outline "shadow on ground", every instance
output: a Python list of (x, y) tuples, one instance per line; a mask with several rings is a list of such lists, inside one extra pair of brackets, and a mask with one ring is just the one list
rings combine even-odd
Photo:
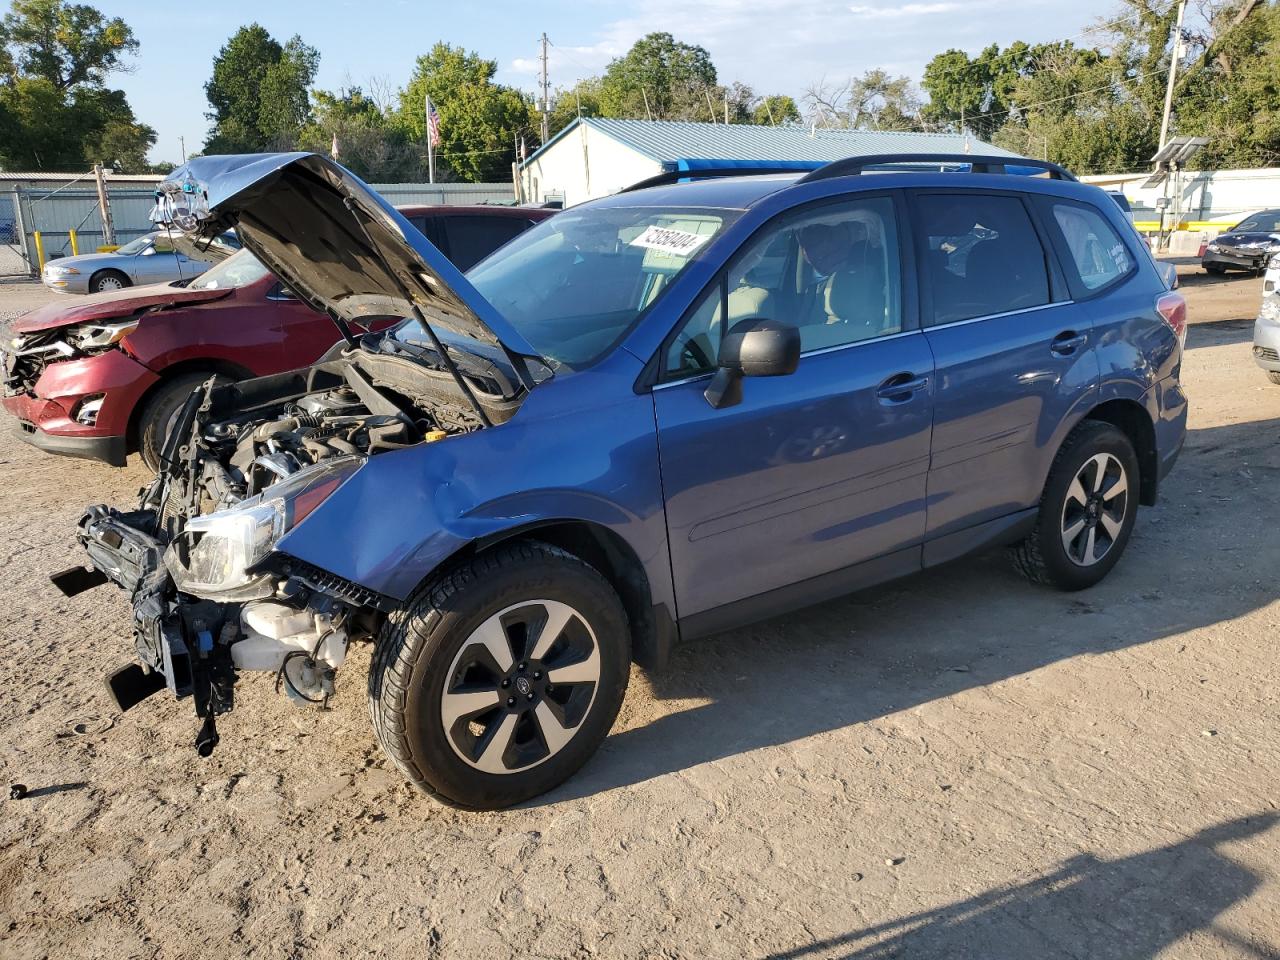
[(857, 960), (972, 958), (976, 960), (1053, 960), (1057, 958), (1088, 958), (1092, 960), (1149, 960), (1191, 933), (1204, 930), (1236, 956), (1258, 960), (1276, 960), (1280, 953), (1213, 923), (1220, 914), (1257, 890), (1262, 878), (1228, 858), (1219, 848), (1273, 828), (1280, 815), (1268, 813), (1226, 822), (1171, 845), (1111, 861), (1084, 854), (1065, 861), (1056, 871), (1022, 884), (997, 888), (958, 902), (771, 955), (770, 960), (802, 960), (817, 956)]
[[(649, 679), (657, 699), (694, 701), (697, 705), (611, 735), (586, 768), (565, 785), (528, 805), (538, 806), (641, 782), (709, 762), (868, 721), (1076, 657), (1119, 650), (1242, 616), (1275, 600), (1280, 543), (1240, 552), (1232, 529), (1246, 503), (1235, 471), (1245, 462), (1258, 478), (1280, 474), (1280, 419), (1191, 431), (1178, 468), (1161, 489), (1162, 507), (1142, 510), (1125, 558), (1102, 585), (1081, 593), (1063, 593), (1027, 584), (1001, 552), (974, 558), (764, 623), (679, 647), (667, 669)], [(1185, 597), (1161, 574), (1170, 551), (1184, 550), (1191, 543), (1205, 562), (1194, 600)], [(1270, 485), (1253, 487), (1268, 499)]]

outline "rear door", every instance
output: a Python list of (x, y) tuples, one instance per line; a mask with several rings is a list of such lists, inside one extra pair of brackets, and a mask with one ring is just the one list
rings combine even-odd
[(1051, 462), (1074, 412), (1085, 407), (1097, 390), (1098, 370), (1090, 315), (1071, 300), (1062, 272), (1032, 206), (1017, 192), (913, 191), (912, 210), (921, 269), (921, 297), (926, 336), (937, 366), (934, 422), (928, 488), (927, 534), (930, 539), (1036, 506)]
[[(933, 361), (904, 278), (901, 208), (891, 194), (820, 204), (785, 216), (759, 231), (680, 325), (663, 353), (664, 379), (653, 391), (674, 578), (681, 621), (709, 613), (695, 632), (781, 608), (769, 591), (796, 585), (808, 601), (846, 591), (867, 571), (862, 562), (885, 557), (887, 576), (917, 569), (925, 521), (925, 488), (932, 414)], [(741, 403), (716, 410), (704, 398), (727, 313), (728, 325), (759, 316), (798, 326), (804, 350), (797, 370), (787, 377), (743, 379)], [(818, 270), (803, 247), (806, 237), (819, 239), (824, 253)], [(750, 612), (739, 601), (764, 606)], [(743, 615), (724, 615), (732, 604)]]

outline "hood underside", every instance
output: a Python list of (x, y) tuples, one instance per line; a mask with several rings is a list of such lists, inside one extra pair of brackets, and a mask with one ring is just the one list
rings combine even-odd
[(538, 357), (533, 348), (474, 288), (450, 262), (395, 209), (358, 178), (331, 160), (316, 154), (294, 153), (201, 157), (176, 170), (158, 189), (153, 221), (178, 228), (199, 247), (223, 231), (235, 227), (244, 246), (309, 304), (345, 323), (381, 317), (410, 317), (419, 312), (427, 323), (477, 341), (502, 347), (519, 373), (524, 367), (522, 357)]

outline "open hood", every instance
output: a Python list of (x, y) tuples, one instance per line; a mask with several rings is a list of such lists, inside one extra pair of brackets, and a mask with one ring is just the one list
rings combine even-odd
[(220, 299), (229, 295), (232, 289), (193, 289), (176, 287), (166, 283), (152, 286), (126, 288), (115, 292), (100, 294), (71, 303), (60, 301), (48, 304), (26, 314), (16, 321), (12, 328), (14, 333), (29, 333), (129, 316), (143, 310), (162, 310), (185, 305), (194, 305)]
[(368, 185), (334, 161), (314, 153), (209, 156), (198, 158), (177, 169), (157, 188), (157, 203), (150, 218), (158, 224), (176, 228), (201, 246), (225, 230), (235, 227), (242, 243), (303, 300), (334, 318), (345, 337), (347, 323), (381, 317), (410, 317), (418, 310), (427, 324), (503, 349), (526, 387), (534, 385), (524, 358), (539, 358), (535, 350), (429, 241)]

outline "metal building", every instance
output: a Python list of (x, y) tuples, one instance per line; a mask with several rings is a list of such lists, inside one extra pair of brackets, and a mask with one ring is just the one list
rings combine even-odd
[(567, 206), (613, 193), (629, 185), (662, 172), (711, 165), (741, 166), (786, 164), (802, 170), (856, 154), (889, 153), (970, 153), (1017, 157), (1012, 153), (972, 137), (956, 134), (820, 129), (797, 126), (724, 125), (714, 123), (580, 118), (575, 119), (520, 165), (520, 173), (524, 199), (531, 202), (561, 201)]

